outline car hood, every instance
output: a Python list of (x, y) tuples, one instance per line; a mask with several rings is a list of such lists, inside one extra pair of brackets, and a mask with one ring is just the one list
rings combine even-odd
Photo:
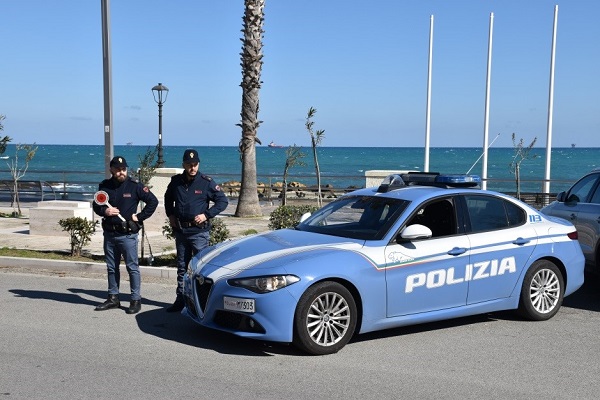
[(197, 268), (202, 268), (202, 274), (215, 280), (225, 275), (231, 276), (248, 269), (269, 269), (285, 266), (320, 252), (336, 250), (357, 250), (363, 247), (364, 240), (350, 239), (288, 229), (284, 229), (255, 235), (224, 243), (207, 252), (202, 253), (194, 258)]

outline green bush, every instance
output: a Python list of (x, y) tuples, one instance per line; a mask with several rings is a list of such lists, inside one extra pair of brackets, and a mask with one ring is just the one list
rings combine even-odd
[(223, 218), (215, 218), (211, 220), (212, 226), (210, 232), (209, 244), (211, 246), (224, 241), (228, 239), (230, 233), (225, 224)]
[[(212, 227), (210, 231), (209, 245), (213, 245), (224, 241), (228, 239), (230, 234), (223, 219), (221, 218), (215, 218), (211, 220)], [(165, 223), (162, 227), (162, 234), (168, 239), (174, 239), (174, 235), (172, 227), (170, 225), (169, 219), (166, 219)]]
[(269, 228), (272, 230), (295, 227), (298, 224), (302, 215), (308, 212), (312, 213), (318, 209), (319, 207), (307, 205), (295, 206), (283, 205), (278, 207), (270, 214), (269, 221)]
[(79, 217), (70, 217), (72, 218), (62, 219), (58, 222), (63, 231), (68, 231), (70, 238), (71, 256), (80, 256), (82, 248), (91, 241), (91, 237), (95, 231), (95, 222)]

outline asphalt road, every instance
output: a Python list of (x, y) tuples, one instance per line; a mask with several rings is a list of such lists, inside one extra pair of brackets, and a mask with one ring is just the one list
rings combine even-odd
[(600, 388), (600, 339), (600, 280), (591, 276), (581, 290), (566, 299), (563, 308), (552, 320), (545, 322), (526, 322), (506, 312), (392, 330), (359, 336), (337, 354), (319, 357), (307, 356), (286, 345), (255, 342), (198, 327), (180, 315), (167, 314), (164, 309), (174, 298), (174, 282), (144, 282), (142, 288), (144, 298), (142, 312), (134, 316), (125, 314), (129, 296), (123, 296), (122, 309), (95, 313), (92, 308), (106, 297), (106, 284), (104, 279), (24, 273), (0, 270), (0, 399), (251, 399), (531, 399), (597, 399)]

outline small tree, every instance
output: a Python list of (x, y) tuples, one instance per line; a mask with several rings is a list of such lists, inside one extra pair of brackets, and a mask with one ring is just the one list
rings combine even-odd
[(286, 159), (283, 176), (282, 197), (282, 205), (286, 205), (287, 187), (287, 178), (289, 169), (295, 166), (305, 166), (306, 164), (300, 159), (306, 157), (306, 153), (302, 152), (300, 147), (295, 144), (286, 149)]
[(95, 231), (95, 222), (79, 217), (73, 217), (59, 220), (59, 224), (62, 228), (63, 231), (67, 231), (69, 233), (71, 250), (71, 256), (80, 256), (82, 248), (91, 241), (91, 237)]
[(313, 152), (313, 157), (315, 165), (316, 177), (317, 177), (318, 199), (317, 203), (320, 208), (322, 206), (321, 189), (320, 169), (319, 167), (317, 155), (317, 147), (321, 142), (324, 137), (325, 130), (318, 130), (314, 133), (313, 128), (314, 123), (312, 119), (316, 113), (316, 109), (310, 106), (306, 119), (305, 126), (311, 138), (311, 144)]
[[(153, 148), (148, 147), (144, 156), (138, 155), (138, 158), (140, 165), (137, 171), (132, 171), (131, 175), (133, 179), (137, 179), (142, 184), (150, 189), (151, 187), (149, 184), (153, 176), (156, 174), (157, 162), (154, 161), (158, 151), (158, 145)], [(141, 230), (141, 258), (144, 259), (145, 255), (145, 240), (146, 236), (145, 227), (142, 223)]]
[(524, 143), (522, 137), (517, 144), (516, 140), (516, 136), (514, 132), (512, 135), (512, 139), (514, 151), (514, 156), (512, 161), (509, 166), (510, 172), (515, 175), (516, 187), (516, 198), (519, 199), (521, 198), (520, 182), (521, 184), (520, 175), (520, 170), (521, 164), (524, 160), (537, 158), (539, 156), (536, 154), (531, 154), (531, 151), (537, 141), (537, 137), (534, 138), (530, 144), (525, 148)]
[[(5, 137), (0, 137), (0, 155), (1, 155), (6, 151), (7, 145), (12, 139), (8, 136), (3, 136)], [(5, 118), (5, 116), (4, 115), (0, 115), (0, 132), (4, 130), (4, 126), (3, 126), (2, 122)]]
[[(38, 148), (35, 144), (29, 145), (16, 144), (15, 157), (6, 164), (10, 167), (13, 184), (13, 199), (12, 197), (13, 214), (20, 216), (22, 215), (20, 204), (18, 188), (18, 182), (25, 174), (28, 168), (30, 162), (33, 158)], [(25, 151), (25, 165), (21, 168), (19, 168), (19, 154), (21, 151)], [(17, 210), (14, 209), (16, 203)]]

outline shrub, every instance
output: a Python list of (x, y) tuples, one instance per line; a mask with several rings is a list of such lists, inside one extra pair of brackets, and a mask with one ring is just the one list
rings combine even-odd
[(318, 207), (309, 205), (293, 206), (286, 205), (277, 207), (270, 215), (269, 220), (269, 228), (272, 230), (295, 227), (298, 224), (302, 215), (307, 212), (311, 213), (317, 210)]
[[(226, 225), (222, 218), (215, 218), (211, 220), (212, 226), (210, 232), (209, 245), (213, 245), (224, 241), (228, 239), (230, 233), (226, 226)], [(174, 233), (172, 228), (168, 219), (166, 219), (165, 223), (162, 227), (162, 234), (168, 239), (174, 239)]]
[(82, 248), (91, 241), (91, 237), (95, 231), (95, 222), (79, 217), (70, 217), (72, 218), (62, 219), (58, 222), (63, 231), (68, 231), (70, 238), (71, 256), (80, 256)]

